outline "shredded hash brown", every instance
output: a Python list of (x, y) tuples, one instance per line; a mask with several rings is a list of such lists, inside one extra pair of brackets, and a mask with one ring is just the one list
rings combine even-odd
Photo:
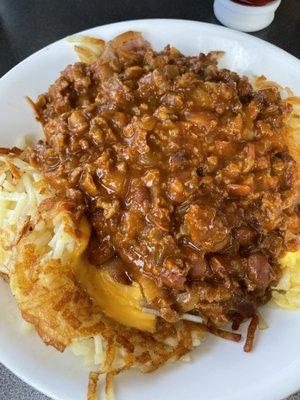
[[(1, 251), (10, 266), (3, 275), (9, 283), (23, 317), (28, 322), (33, 325), (45, 344), (50, 345), (62, 352), (77, 341), (100, 336), (104, 355), (103, 360), (97, 372), (91, 373), (89, 387), (89, 399), (93, 399), (96, 394), (97, 381), (100, 374), (107, 374), (107, 387), (110, 391), (112, 376), (132, 367), (137, 368), (144, 372), (151, 372), (168, 362), (174, 361), (185, 355), (204, 339), (204, 331), (201, 326), (191, 322), (182, 321), (175, 326), (160, 320), (157, 331), (154, 335), (134, 329), (127, 328), (107, 318), (93, 302), (76, 280), (74, 273), (74, 266), (85, 249), (88, 239), (85, 219), (76, 222), (70, 201), (55, 197), (44, 181), (39, 180), (39, 185), (31, 184), (23, 188), (25, 196), (34, 194), (36, 201), (31, 204), (30, 215), (35, 215), (35, 219), (31, 220), (26, 230), (22, 229), (22, 234), (15, 228), (15, 238), (9, 237), (14, 243), (13, 250), (7, 245), (8, 241), (1, 237)], [(2, 169), (5, 176), (2, 183), (2, 187), (12, 188), (12, 183), (18, 185), (21, 179), (31, 182), (27, 178), (36, 172), (26, 163), (13, 154), (2, 156)], [(46, 196), (39, 196), (42, 182), (46, 186), (42, 189)], [(11, 209), (7, 206), (3, 221), (7, 218)], [(18, 197), (14, 208), (18, 208)], [(2, 188), (1, 195), (6, 192)]]

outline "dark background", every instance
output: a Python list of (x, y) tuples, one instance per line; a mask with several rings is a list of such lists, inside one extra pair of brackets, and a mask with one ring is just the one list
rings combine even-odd
[[(91, 27), (125, 20), (149, 18), (174, 18), (196, 20), (218, 24), (213, 14), (213, 0), (0, 0), (0, 77), (15, 65), (25, 58), (41, 48), (63, 37)], [(274, 21), (270, 26), (254, 35), (272, 43), (300, 58), (300, 0), (282, 0)], [(0, 363), (0, 400), (46, 400), (47, 398), (25, 384), (11, 374)], [(300, 400), (300, 393), (288, 400)]]

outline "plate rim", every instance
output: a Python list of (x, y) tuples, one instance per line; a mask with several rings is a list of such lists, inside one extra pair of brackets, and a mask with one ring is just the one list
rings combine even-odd
[(20, 67), (29, 60), (43, 52), (47, 49), (56, 45), (61, 42), (65, 41), (69, 36), (76, 35), (80, 35), (88, 32), (95, 29), (100, 28), (115, 26), (122, 24), (126, 24), (147, 22), (151, 21), (153, 23), (157, 22), (164, 23), (162, 22), (173, 23), (189, 24), (200, 25), (209, 27), (213, 27), (218, 30), (230, 32), (239, 36), (247, 38), (262, 45), (262, 44), (273, 50), (277, 52), (279, 51), (285, 56), (290, 58), (291, 62), (299, 64), (300, 60), (297, 57), (283, 49), (265, 40), (244, 32), (235, 30), (222, 25), (194, 20), (184, 19), (162, 18), (147, 18), (145, 19), (137, 19), (121, 21), (111, 23), (102, 25), (97, 25), (83, 30), (78, 32), (72, 33), (57, 40), (52, 42), (31, 54), (22, 60), (9, 70), (5, 74), (0, 77), (0, 82), (8, 77), (12, 73)]
[[(235, 36), (240, 38), (244, 38), (251, 41), (255, 44), (262, 45), (277, 53), (281, 53), (285, 58), (289, 58), (290, 61), (296, 69), (300, 67), (300, 60), (295, 56), (289, 53), (285, 50), (273, 44), (244, 32), (237, 31), (217, 24), (193, 20), (184, 19), (162, 18), (150, 18), (146, 19), (137, 19), (115, 22), (103, 25), (99, 25), (76, 32), (55, 41), (38, 50), (21, 61), (3, 75), (0, 79), (0, 84), (5, 80), (10, 78), (11, 75), (19, 70), (25, 64), (41, 54), (46, 50), (55, 46), (60, 43), (65, 41), (68, 36), (86, 34), (93, 30), (121, 25), (125, 30), (130, 27), (131, 24), (140, 23), (152, 23), (185, 24), (197, 26), (207, 27), (210, 29), (214, 28), (217, 32), (225, 31), (231, 33)], [(299, 377), (296, 375), (300, 373), (300, 359), (297, 365), (298, 369), (293, 371), (293, 373), (288, 373), (285, 370), (285, 385), (280, 387), (277, 384), (276, 389), (276, 395), (274, 392), (264, 393), (273, 400), (279, 400), (283, 396), (287, 396), (296, 390), (300, 390), (299, 383)], [(24, 369), (16, 369), (6, 364), (0, 359), (0, 362), (12, 373), (18, 377), (24, 382), (36, 390), (55, 400), (62, 400), (51, 392), (51, 388), (37, 382), (32, 378), (27, 376)], [(291, 369), (291, 364), (288, 369)]]

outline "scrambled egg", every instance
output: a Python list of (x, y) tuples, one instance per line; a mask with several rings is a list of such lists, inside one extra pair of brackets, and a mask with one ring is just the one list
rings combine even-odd
[(273, 289), (272, 296), (275, 303), (281, 307), (291, 309), (296, 309), (300, 307), (300, 250), (295, 252), (288, 252), (281, 260), (281, 266), (283, 270), (283, 274), (281, 279), (277, 286)]

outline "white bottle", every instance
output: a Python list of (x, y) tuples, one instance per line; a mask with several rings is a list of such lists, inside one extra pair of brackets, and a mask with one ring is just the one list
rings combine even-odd
[(225, 26), (238, 30), (246, 32), (252, 32), (260, 30), (271, 24), (274, 18), (275, 13), (281, 2), (281, 0), (275, 0), (272, 2), (263, 6), (251, 6), (239, 4), (229, 0), (214, 0), (214, 12), (217, 19)]

